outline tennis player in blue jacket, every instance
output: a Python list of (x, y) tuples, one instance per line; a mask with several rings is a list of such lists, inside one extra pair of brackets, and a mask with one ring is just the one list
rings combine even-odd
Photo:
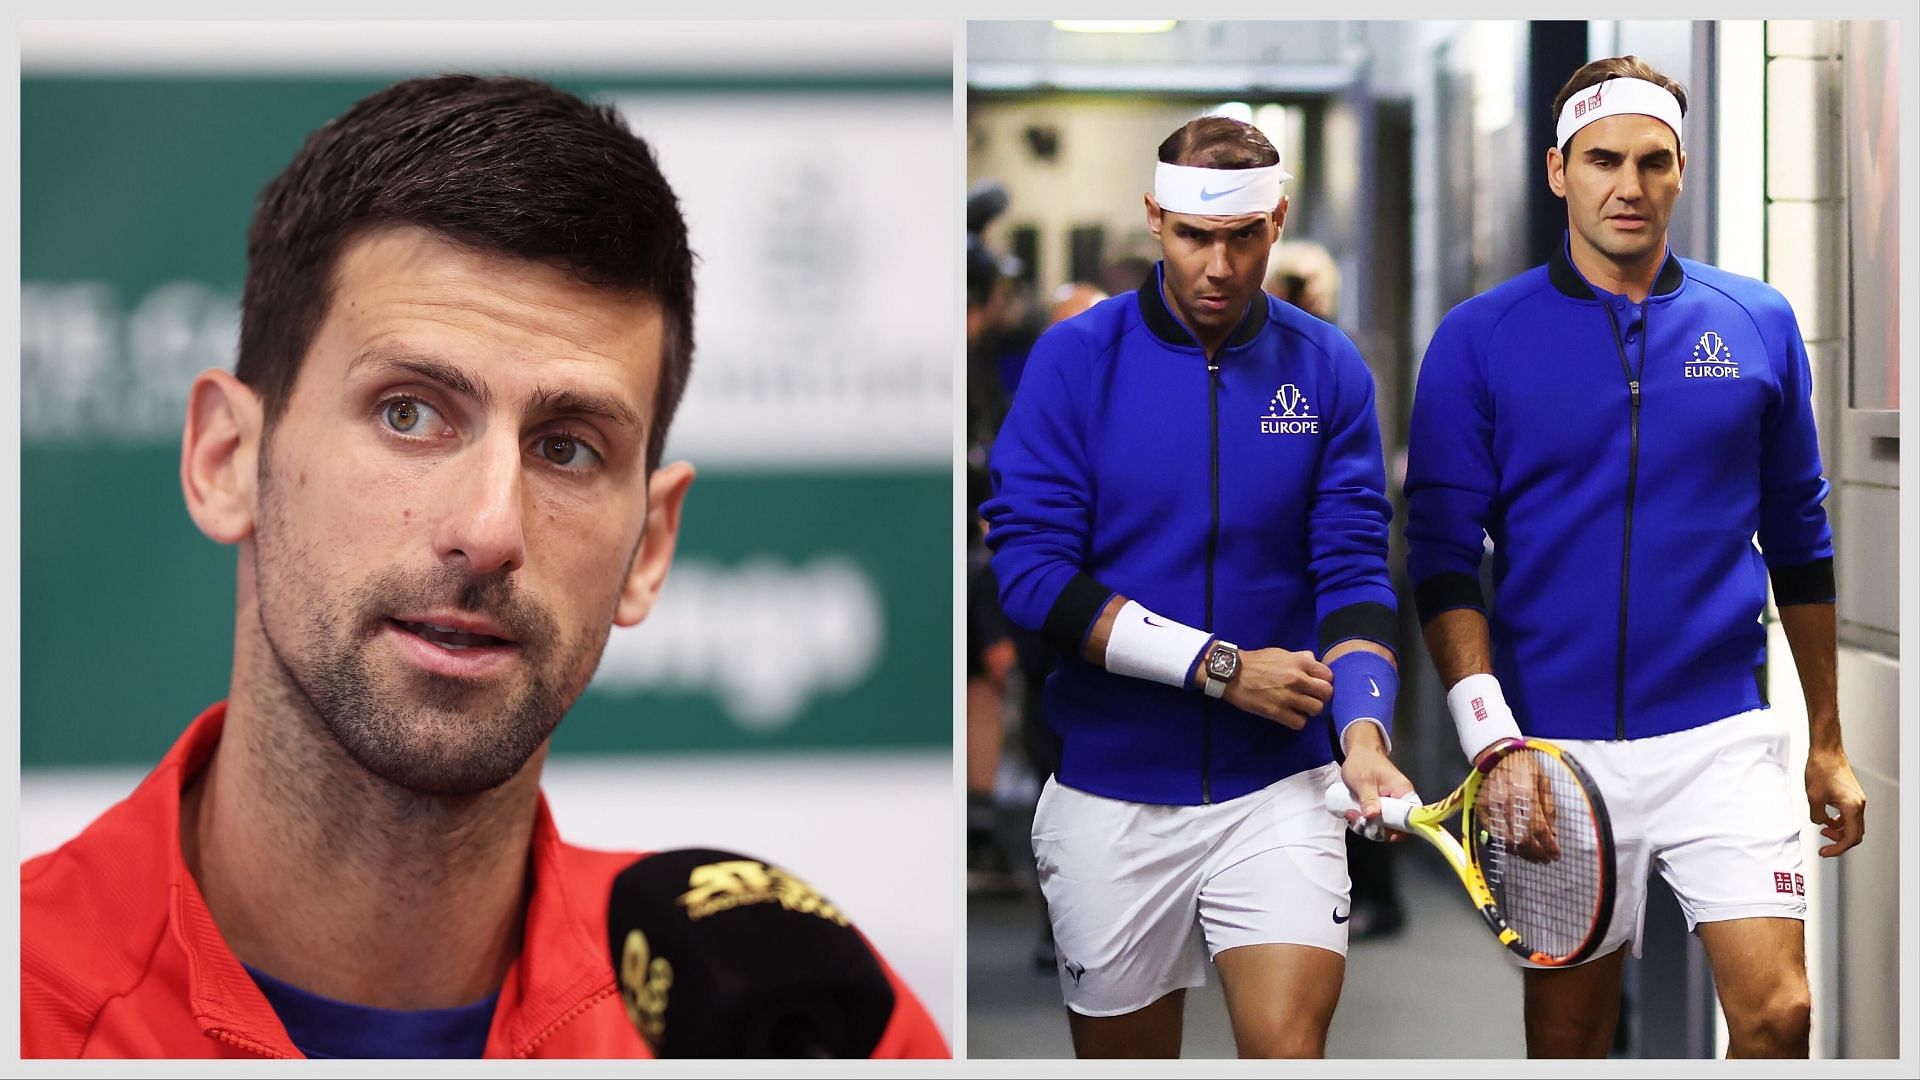
[[(1468, 757), (1518, 730), (1562, 743), (1593, 775), (1610, 813), (1620, 878), (1612, 924), (1593, 960), (1574, 968), (1525, 972), (1525, 1018), (1530, 1056), (1604, 1056), (1613, 1041), (1624, 945), (1638, 947), (1649, 866), (1662, 872), (1708, 952), (1735, 1056), (1807, 1056), (1810, 1026), (1798, 796), (1786, 767), (1786, 721), (1766, 708), (1764, 607), (1770, 582), (1811, 718), (1804, 805), (1837, 856), (1864, 835), (1864, 797), (1844, 755), (1837, 709), (1833, 553), (1811, 403), (1809, 363), (1791, 308), (1771, 286), (1674, 255), (1666, 229), (1683, 184), (1685, 89), (1633, 56), (1597, 60), (1578, 69), (1556, 97), (1557, 145), (1547, 151), (1547, 183), (1567, 202), (1568, 235), (1550, 261), (1458, 306), (1440, 324), (1422, 364), (1412, 422), (1407, 483), (1410, 565), (1424, 629)], [(1484, 538), (1492, 538), (1495, 599), (1490, 616), (1478, 582)]]
[(1005, 614), (1057, 642), (1066, 657), (1045, 685), (1044, 718), (1062, 738), (1061, 765), (1043, 791), (1032, 834), (1076, 1050), (1080, 1056), (1178, 1056), (1184, 989), (1205, 984), (1205, 954), (1217, 963), (1241, 1056), (1321, 1056), (1344, 973), (1349, 890), (1341, 823), (1323, 810), (1323, 792), (1341, 774), (1368, 816), (1378, 816), (1378, 797), (1412, 790), (1386, 754), (1397, 679), (1394, 657), (1395, 600), (1386, 565), (1389, 516), (1371, 376), (1353, 344), (1334, 327), (1266, 295), (1260, 287), (1287, 209), (1278, 154), (1256, 127), (1210, 116), (1183, 126), (1162, 144), (1146, 211), (1165, 258), (1137, 293), (1113, 298), (1050, 330), (1038, 341), (990, 459), (996, 494), (982, 506)]

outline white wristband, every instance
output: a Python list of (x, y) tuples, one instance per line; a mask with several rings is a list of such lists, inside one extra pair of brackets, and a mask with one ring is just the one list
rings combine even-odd
[(1522, 734), (1494, 675), (1481, 673), (1469, 676), (1456, 684), (1447, 694), (1448, 710), (1455, 724), (1461, 747), (1470, 761), (1476, 759), (1481, 751), (1496, 741), (1512, 738), (1521, 738)]
[(1104, 661), (1106, 670), (1115, 674), (1140, 678), (1184, 689), (1189, 687), (1194, 663), (1211, 638), (1210, 634), (1157, 615), (1135, 602), (1127, 601), (1119, 612), (1109, 636)]

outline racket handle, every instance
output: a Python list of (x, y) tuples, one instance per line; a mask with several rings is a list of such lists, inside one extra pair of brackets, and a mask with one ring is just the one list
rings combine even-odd
[[(1422, 805), (1416, 794), (1404, 797), (1381, 796), (1379, 800), (1381, 808), (1380, 822), (1389, 828), (1404, 832), (1408, 831), (1408, 816)], [(1343, 818), (1348, 811), (1356, 811), (1360, 809), (1344, 782), (1336, 778), (1326, 791), (1324, 798), (1327, 811)], [(1361, 833), (1375, 839), (1380, 839), (1366, 829), (1361, 829)]]

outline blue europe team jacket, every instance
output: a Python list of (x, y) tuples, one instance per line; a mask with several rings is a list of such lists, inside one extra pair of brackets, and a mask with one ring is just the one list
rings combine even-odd
[(1770, 573), (1779, 605), (1834, 600), (1831, 535), (1821, 503), (1826, 494), (1811, 408), (1809, 361), (1790, 306), (1772, 286), (1669, 254), (1644, 305), (1592, 287), (1571, 263), (1563, 247), (1550, 261), (1454, 308), (1437, 329), (1419, 375), (1411, 428), (1407, 485), (1410, 568), (1423, 621), (1454, 607), (1484, 608), (1477, 574), (1486, 534), (1493, 542), (1494, 605), (1489, 616), (1495, 673), (1523, 731), (1550, 739), (1627, 739), (1677, 732), (1761, 706), (1765, 634), (1760, 621)]
[(1396, 606), (1386, 566), (1389, 518), (1371, 376), (1354, 345), (1334, 327), (1263, 293), (1209, 364), (1202, 349), (1163, 301), (1158, 268), (1137, 293), (1113, 298), (1049, 330), (1036, 344), (989, 460), (995, 493), (982, 507), (1003, 609), (1014, 622), (1045, 634), (1066, 654), (1045, 685), (1043, 711), (1062, 741), (1059, 782), (1102, 796), (1146, 803), (1193, 804), (1230, 800), (1332, 759), (1332, 739), (1325, 714), (1297, 732), (1193, 691), (1109, 673), (1080, 659), (1080, 650), (1102, 607), (1117, 592), (1168, 618), (1209, 631), (1245, 650), (1275, 646), (1318, 653), (1357, 636), (1392, 645)]

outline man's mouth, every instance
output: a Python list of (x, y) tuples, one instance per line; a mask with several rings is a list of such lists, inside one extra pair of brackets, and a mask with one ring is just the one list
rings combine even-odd
[(484, 620), (438, 613), (423, 614), (420, 618), (387, 618), (382, 629), (390, 635), (401, 656), (418, 668), (435, 675), (457, 679), (474, 679), (493, 675), (525, 659), (525, 650), (521, 644), (504, 636), (505, 628)]
[(449, 651), (459, 651), (471, 648), (508, 646), (516, 643), (508, 639), (486, 632), (430, 622), (411, 621), (395, 618), (388, 621), (403, 631)]

